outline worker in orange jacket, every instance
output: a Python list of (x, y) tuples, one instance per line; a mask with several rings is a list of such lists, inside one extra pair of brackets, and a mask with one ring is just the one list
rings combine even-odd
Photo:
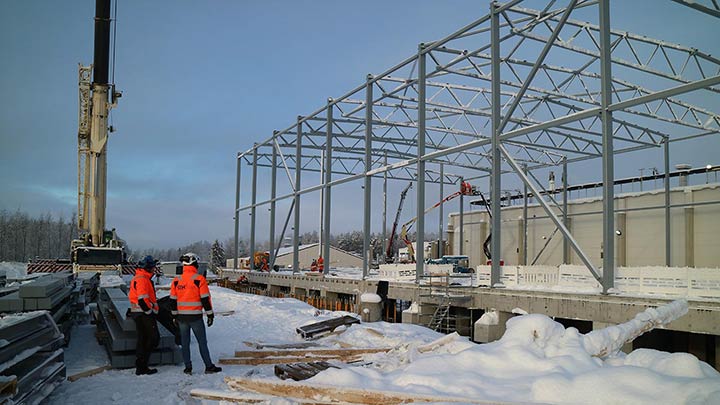
[(322, 257), (323, 256), (320, 256), (317, 261), (318, 272), (322, 273), (324, 270), (324, 261)]
[(211, 360), (208, 348), (205, 327), (203, 320), (203, 309), (207, 316), (207, 327), (213, 326), (214, 316), (208, 284), (204, 276), (198, 273), (199, 257), (193, 253), (186, 253), (180, 259), (183, 266), (183, 272), (181, 276), (175, 277), (171, 285), (170, 295), (171, 301), (171, 311), (178, 326), (181, 340), (183, 358), (185, 366), (184, 373), (192, 375), (192, 365), (190, 353), (190, 330), (192, 330), (198, 343), (200, 353), (205, 365), (205, 374), (221, 372), (221, 368), (214, 365)]
[(136, 375), (147, 375), (157, 373), (157, 369), (148, 368), (149, 355), (159, 342), (159, 334), (156, 319), (159, 310), (154, 285), (151, 280), (156, 268), (156, 260), (151, 256), (146, 256), (138, 263), (135, 275), (130, 283), (129, 300), (131, 305), (130, 315), (135, 322), (137, 334), (136, 339)]

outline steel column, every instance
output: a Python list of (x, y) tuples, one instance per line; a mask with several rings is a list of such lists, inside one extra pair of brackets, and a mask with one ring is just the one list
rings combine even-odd
[(501, 166), (499, 133), (502, 119), (501, 115), (500, 82), (500, 50), (499, 21), (500, 15), (496, 10), (498, 4), (494, 2), (490, 5), (491, 21), (491, 63), (492, 75), (491, 79), (492, 95), (492, 106), (491, 117), (492, 123), (491, 146), (492, 150), (491, 193), (491, 199), (492, 223), (490, 231), (492, 235), (491, 244), (491, 277), (490, 284), (491, 288), (500, 283), (501, 267), (500, 269), (501, 251), (501, 208), (500, 204), (501, 198)]
[[(566, 228), (568, 227), (568, 182), (567, 175), (568, 177), (567, 166), (567, 159), (563, 157), (563, 163), (562, 180), (563, 188), (562, 193), (563, 215), (563, 223)], [(563, 237), (563, 264), (570, 264), (570, 256), (569, 245), (567, 239)]]
[[(424, 216), (425, 208), (425, 160), (418, 160), (417, 165), (417, 187), (416, 191), (417, 201), (417, 218), (415, 260), (416, 258), (416, 282), (419, 283), (421, 278), (424, 274), (424, 236), (425, 220)], [(425, 155), (426, 127), (426, 61), (425, 44), (421, 43), (418, 48), (418, 111), (417, 155), (418, 159)]]
[(302, 117), (298, 116), (297, 119), (297, 124), (295, 172), (294, 222), (293, 235), (293, 273), (300, 271), (299, 255), (300, 233), (300, 192), (301, 188), (302, 152)]
[(371, 259), (370, 244), (371, 204), (371, 194), (372, 176), (368, 174), (372, 169), (372, 116), (373, 94), (373, 76), (368, 74), (366, 78), (367, 82), (366, 84), (365, 117), (365, 170), (366, 174), (364, 180), (364, 224), (363, 228), (364, 232), (363, 247), (363, 279), (367, 279)]
[(325, 183), (324, 206), (324, 224), (322, 228), (323, 233), (322, 237), (324, 244), (322, 247), (323, 251), (322, 256), (324, 259), (324, 267), (323, 272), (328, 274), (330, 266), (330, 239), (331, 217), (331, 195), (332, 167), (333, 125), (333, 99), (329, 97), (326, 116), (326, 138), (324, 183)]
[(250, 269), (255, 271), (255, 265), (254, 261), (255, 249), (256, 208), (255, 206), (257, 198), (257, 152), (258, 148), (257, 144), (254, 144), (253, 155), (252, 178), (251, 198), (253, 206), (250, 214), (251, 218), (250, 229)]
[(234, 225), (234, 246), (233, 269), (236, 270), (238, 269), (239, 243), (239, 219), (240, 197), (241, 175), (241, 168), (242, 154), (238, 154), (236, 158), (237, 163), (236, 176), (236, 195), (235, 202)]
[[(464, 196), (461, 194), (459, 197), (459, 234), (458, 238), (459, 248), (458, 254), (463, 256), (464, 246)], [(460, 177), (461, 185), (464, 179)]]
[(671, 266), (671, 227), (670, 204), (670, 151), (669, 149), (670, 145), (669, 138), (664, 139), (664, 167), (665, 173), (664, 177), (665, 211), (665, 258), (666, 266)]
[[(528, 226), (528, 189), (527, 184), (523, 183), (523, 240), (523, 266), (528, 264)], [(527, 174), (527, 165), (523, 165), (522, 170)]]
[(603, 201), (603, 268), (602, 281), (603, 293), (614, 287), (615, 254), (614, 183), (614, 158), (612, 112), (608, 108), (612, 103), (612, 87), (611, 50), (612, 44), (610, 34), (610, 0), (599, 0), (600, 56), (601, 78), (601, 105), (602, 139)]
[(276, 200), (275, 202), (277, 187), (277, 151), (273, 144), (272, 158), (271, 179), (271, 194), (269, 236), (269, 263), (272, 265), (275, 261), (275, 238), (276, 216)]
[[(383, 263), (387, 262), (386, 254), (387, 238), (387, 188), (388, 172), (384, 170), (383, 175), (383, 209), (382, 232), (382, 250), (381, 255)], [(385, 153), (384, 158), (384, 166), (388, 165), (387, 153)]]
[[(443, 248), (443, 203), (439, 207), (439, 224), (438, 229), (439, 227), (438, 246), (438, 257), (442, 257), (444, 249)], [(440, 196), (439, 201), (442, 201), (444, 197), (444, 164), (440, 163)]]

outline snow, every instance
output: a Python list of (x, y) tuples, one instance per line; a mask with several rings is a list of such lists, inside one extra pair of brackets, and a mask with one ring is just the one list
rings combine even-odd
[(499, 316), (497, 312), (493, 310), (492, 311), (488, 311), (483, 314), (475, 323), (477, 325), (497, 325), (499, 321)]
[(15, 280), (23, 278), (27, 273), (27, 264), (18, 262), (4, 262), (0, 262), (0, 272), (5, 272), (8, 280)]
[[(644, 312), (614, 332), (581, 335), (575, 328), (566, 328), (544, 315), (532, 314), (513, 317), (507, 322), (507, 331), (499, 341), (481, 345), (455, 334), (446, 336), (419, 325), (377, 322), (354, 325), (320, 339), (318, 343), (328, 347), (391, 348), (390, 352), (365, 355), (362, 363), (338, 369), (327, 369), (305, 383), (368, 389), (392, 390), (407, 393), (466, 398), (470, 401), (569, 403), (644, 403), (667, 404), (692, 403), (720, 403), (720, 373), (688, 353), (670, 353), (640, 348), (627, 355), (610, 351), (606, 357), (593, 356), (591, 351), (624, 339), (623, 331), (637, 330), (650, 323), (659, 325), (682, 314), (684, 302)], [(220, 374), (186, 376), (179, 365), (159, 367), (159, 373), (151, 376), (134, 376), (134, 370), (111, 370), (70, 383), (64, 381), (49, 398), (49, 404), (146, 403), (163, 404), (194, 403), (189, 391), (196, 389), (208, 392), (229, 391), (223, 377), (230, 376), (275, 379), (272, 365), (250, 366), (224, 366)], [(294, 330), (299, 326), (348, 314), (318, 310), (298, 300), (287, 298), (278, 299), (239, 293), (212, 285), (211, 290), (216, 312), (235, 310), (231, 315), (216, 317), (215, 324), (207, 330), (211, 356), (216, 362), (219, 357), (231, 357), (235, 350), (250, 350), (243, 342), (298, 343), (304, 341)], [(98, 355), (95, 339), (84, 340), (81, 336), (93, 330), (89, 327), (75, 332), (66, 356), (69, 371), (103, 366), (108, 360)], [(200, 370), (202, 363), (196, 345), (191, 350), (193, 362)], [(272, 399), (270, 404), (297, 403), (287, 399)]]
[(379, 303), (383, 300), (382, 299), (378, 294), (372, 293), (363, 293), (360, 297), (360, 302), (365, 303)]

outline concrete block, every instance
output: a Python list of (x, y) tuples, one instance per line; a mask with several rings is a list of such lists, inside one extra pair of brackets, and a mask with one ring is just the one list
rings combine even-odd
[(19, 293), (21, 298), (43, 298), (48, 297), (65, 286), (66, 282), (64, 278), (45, 276), (26, 284), (20, 285)]
[(498, 340), (502, 337), (506, 330), (506, 322), (515, 315), (513, 313), (501, 311), (497, 311), (498, 317), (498, 323), (495, 325), (491, 325), (479, 324), (477, 321), (474, 325), (473, 341), (481, 343), (486, 343)]
[(12, 312), (22, 312), (24, 307), (23, 303), (23, 299), (19, 297), (19, 292), (14, 292), (7, 295), (0, 297), (0, 313), (5, 312), (9, 313)]
[(51, 296), (43, 298), (35, 298), (36, 304), (34, 309), (43, 310), (50, 310), (54, 308), (58, 305), (64, 300), (68, 298), (72, 292), (73, 288), (72, 286), (67, 286)]

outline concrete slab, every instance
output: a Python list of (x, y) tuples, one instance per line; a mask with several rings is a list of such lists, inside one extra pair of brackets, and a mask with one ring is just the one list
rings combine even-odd
[(46, 276), (37, 279), (29, 283), (20, 286), (19, 293), (21, 298), (43, 298), (51, 296), (55, 292), (63, 288), (67, 284), (65, 278), (59, 277)]

